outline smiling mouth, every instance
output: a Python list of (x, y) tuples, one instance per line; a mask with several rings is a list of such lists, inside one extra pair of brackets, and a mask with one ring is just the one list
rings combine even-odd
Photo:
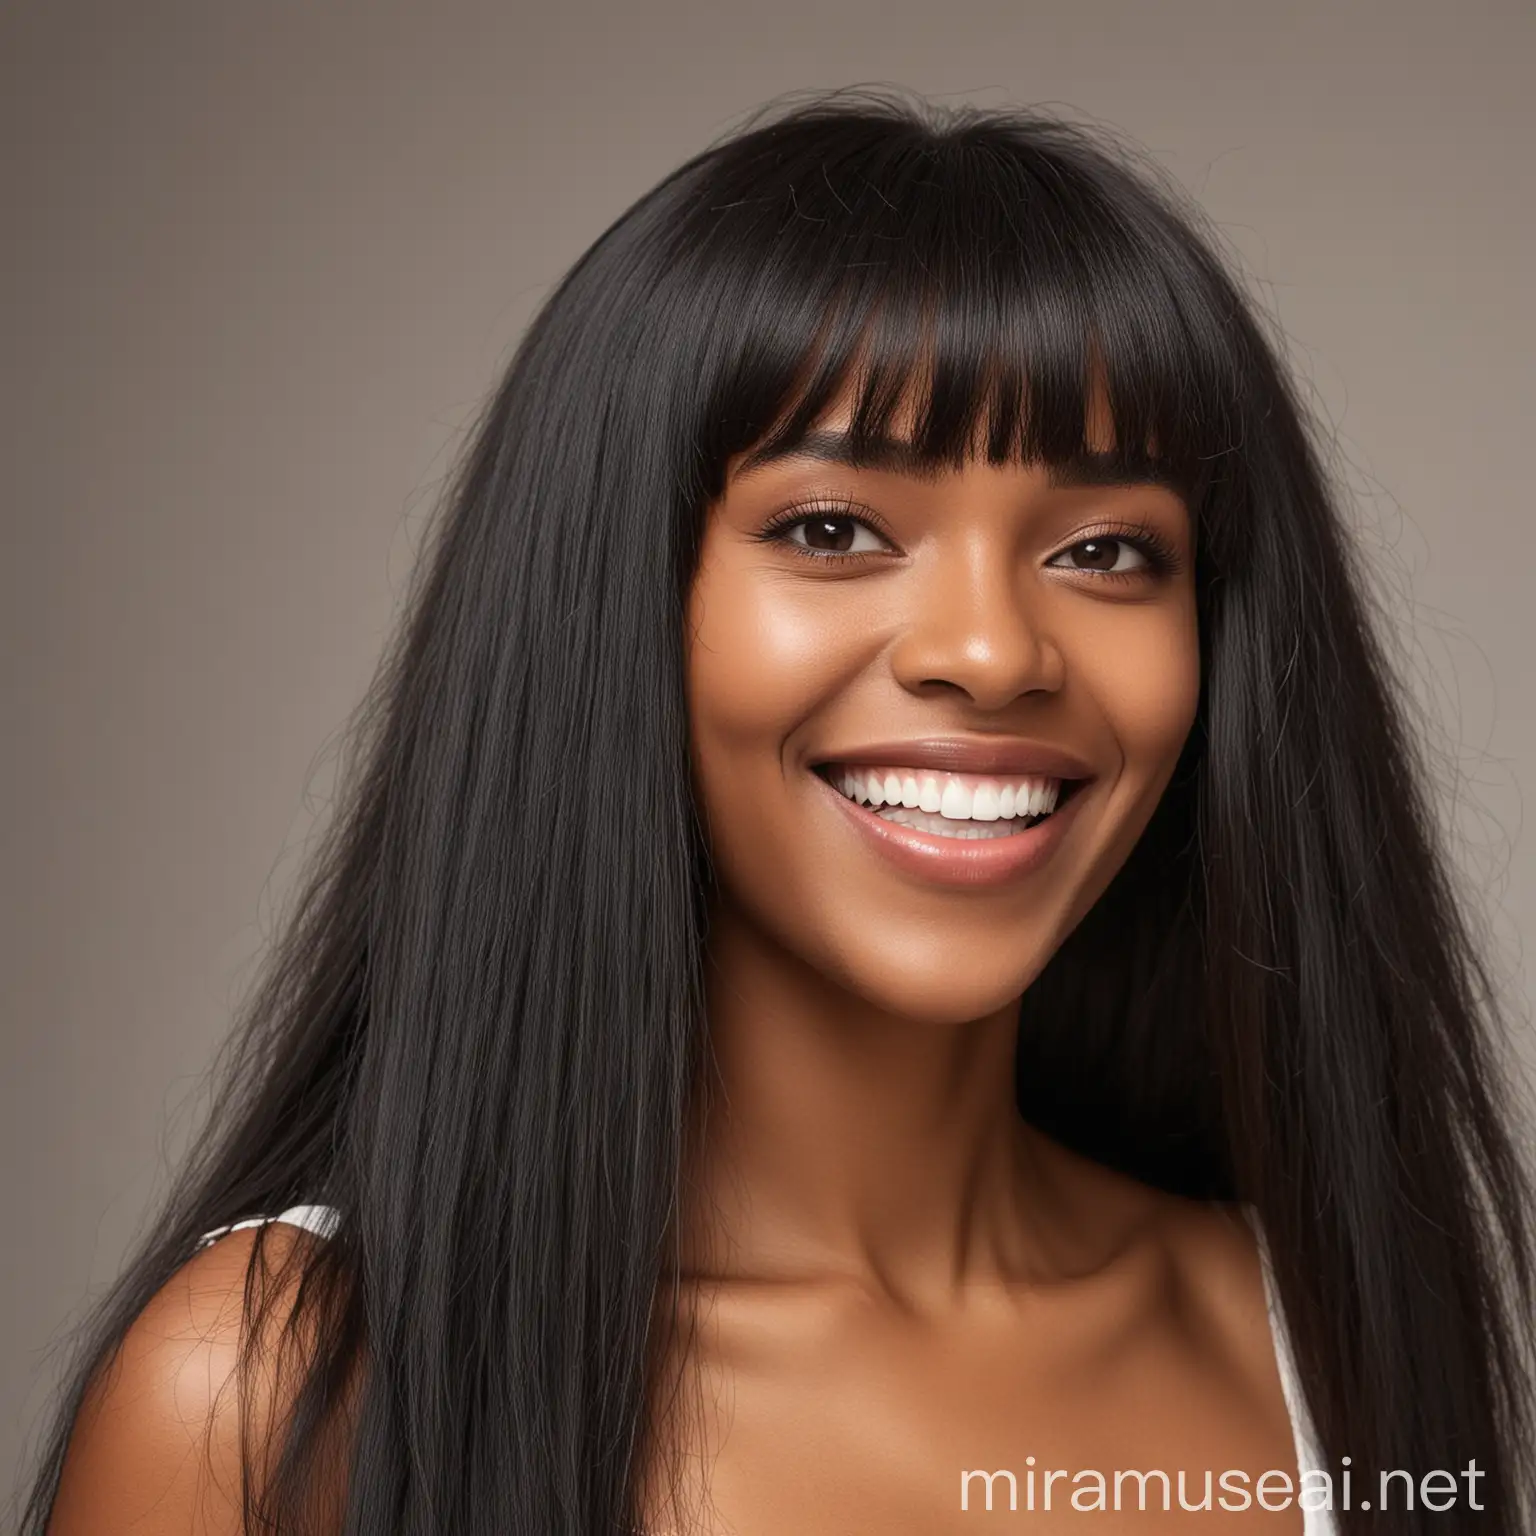
[(934, 836), (963, 840), (999, 839), (1018, 835), (1052, 816), (1086, 780), (1033, 775), (979, 775), (895, 766), (852, 765), (833, 762), (817, 765), (813, 770), (844, 797), (884, 820)]

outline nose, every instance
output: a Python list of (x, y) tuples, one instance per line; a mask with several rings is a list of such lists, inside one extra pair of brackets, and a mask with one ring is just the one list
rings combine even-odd
[(1026, 693), (1057, 693), (1064, 683), (1064, 661), (1061, 651), (1043, 628), (1039, 611), (1032, 612), (1027, 583), (1015, 560), (998, 557), (999, 553), (976, 550), (941, 562), (912, 583), (913, 602), (908, 623), (891, 653), (892, 667), (901, 686), (918, 695), (957, 689), (980, 710), (999, 711)]

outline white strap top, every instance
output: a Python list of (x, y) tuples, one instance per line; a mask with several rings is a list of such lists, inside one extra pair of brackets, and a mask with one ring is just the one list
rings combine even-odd
[[(1292, 1427), (1299, 1472), (1328, 1469), (1317, 1445), (1303, 1391), (1296, 1370), (1289, 1337), (1272, 1271), (1266, 1238), (1254, 1212), (1244, 1207), (1259, 1248), (1267, 1312), (1282, 1389)], [(272, 1222), (288, 1223), (328, 1238), (338, 1225), (338, 1213), (331, 1207), (316, 1205), (293, 1206), (270, 1218), (250, 1218), (216, 1229), (202, 1237), (200, 1248), (231, 1232), (262, 1226)], [(1333, 1516), (1329, 1510), (1303, 1509), (1302, 1536), (1338, 1536)]]
[(242, 1220), (213, 1230), (202, 1237), (198, 1244), (199, 1251), (231, 1232), (255, 1228), (274, 1223), (285, 1223), (309, 1230), (322, 1237), (329, 1237), (337, 1226), (339, 1218), (334, 1208), (317, 1205), (300, 1205), (291, 1207), (272, 1217), (259, 1217)]
[[(1267, 1310), (1281, 1384), (1292, 1427), (1299, 1472), (1302, 1477), (1309, 1471), (1328, 1472), (1327, 1464), (1318, 1445), (1291, 1349), (1289, 1331), (1285, 1322), (1277, 1287), (1274, 1280), (1266, 1237), (1256, 1215), (1249, 1206), (1244, 1208), (1259, 1249)], [(1331, 1510), (1303, 1508), (1302, 1536), (1336, 1536), (1337, 1529)]]

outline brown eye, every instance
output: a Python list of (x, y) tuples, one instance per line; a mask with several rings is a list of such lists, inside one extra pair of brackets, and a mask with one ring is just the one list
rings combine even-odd
[(1056, 558), (1053, 564), (1066, 560), (1071, 568), (1086, 571), (1121, 574), (1146, 567), (1149, 563), (1144, 555), (1128, 540), (1111, 536), (1104, 536), (1081, 541)]
[(769, 537), (779, 538), (809, 555), (835, 557), (841, 555), (872, 553), (888, 549), (887, 541), (862, 519), (851, 515), (817, 513), (798, 517), (773, 531)]
[(851, 518), (818, 518), (808, 520), (801, 525), (804, 530), (804, 542), (809, 548), (840, 553), (849, 552), (853, 545), (857, 526)]

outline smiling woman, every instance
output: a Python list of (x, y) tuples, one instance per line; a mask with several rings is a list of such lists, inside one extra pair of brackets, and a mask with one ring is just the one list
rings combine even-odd
[[(963, 1021), (1012, 1005), (1125, 860), (1165, 789), (1196, 716), (1200, 674), (1190, 511), (1175, 491), (1148, 481), (1083, 486), (1076, 476), (974, 454), (957, 469), (905, 464), (911, 430), (862, 456), (851, 449), (846, 403), (833, 410), (838, 432), (817, 431), (795, 451), (744, 458), (708, 517), (691, 597), (690, 706), (697, 784), (726, 906), (754, 908), (752, 926), (825, 972), (843, 962), (843, 984), (897, 1016)], [(879, 913), (879, 923), (847, 924), (846, 912)]]
[(1041, 1531), (1177, 1529), (1521, 1533), (1530, 1527), (1531, 1200), (1490, 1056), (1491, 991), (1433, 838), (1424, 782), (1305, 420), (1263, 328), (1182, 200), (1126, 151), (1043, 113), (951, 112), (849, 94), (770, 117), (688, 162), (613, 224), (547, 302), (485, 414), (358, 732), (357, 771), (245, 1027), (227, 1092), (173, 1201), (91, 1330), (28, 1514), (34, 1531), (454, 1533), (924, 1533), (973, 1528), (980, 1480)]

